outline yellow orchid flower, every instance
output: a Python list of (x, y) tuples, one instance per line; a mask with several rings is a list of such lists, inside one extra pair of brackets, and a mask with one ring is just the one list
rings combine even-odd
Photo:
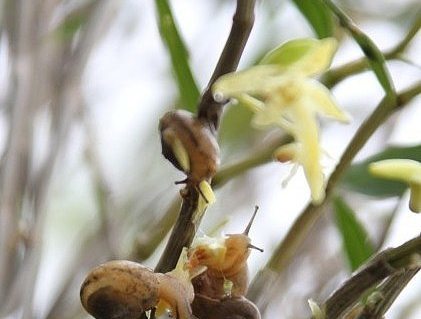
[(302, 166), (311, 191), (312, 201), (317, 204), (321, 202), (325, 195), (324, 189), (325, 185), (323, 172), (320, 163), (321, 151), (319, 143), (319, 128), (317, 116), (322, 115), (343, 122), (348, 122), (349, 116), (338, 108), (328, 89), (319, 82), (310, 77), (320, 74), (328, 68), (337, 47), (337, 41), (331, 37), (323, 40), (307, 39), (293, 40), (268, 53), (258, 65), (240, 72), (227, 74), (218, 79), (212, 88), (216, 99), (222, 100), (233, 98), (250, 108), (255, 114), (252, 120), (252, 124), (260, 129), (269, 126), (278, 126), (293, 136), (296, 142), (291, 145), (284, 146), (277, 150), (274, 155), (282, 161), (291, 160)]
[(387, 179), (395, 180), (404, 182), (408, 184), (410, 188), (410, 201), (409, 206), (412, 211), (417, 213), (421, 212), (421, 162), (408, 159), (389, 159), (371, 163), (369, 166), (369, 172), (375, 176)]

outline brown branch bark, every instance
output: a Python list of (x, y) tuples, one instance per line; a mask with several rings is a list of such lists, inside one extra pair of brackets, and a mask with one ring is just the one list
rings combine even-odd
[[(216, 134), (222, 110), (223, 104), (215, 102), (213, 98), (211, 88), (216, 79), (222, 75), (229, 72), (235, 71), (247, 41), (254, 22), (254, 10), (255, 0), (237, 0), (237, 5), (233, 20), (233, 25), (224, 48), (214, 72), (202, 97), (198, 109), (198, 118), (207, 123), (214, 133)], [(182, 191), (183, 195), (183, 201), (181, 206), (181, 210), (166, 247), (155, 269), (156, 272), (166, 272), (172, 270), (176, 265), (178, 259), (183, 247), (189, 247), (195, 235), (203, 214), (198, 211), (198, 192), (194, 186), (188, 184)]]
[(327, 319), (332, 318), (339, 318), (348, 309), (360, 299), (364, 292), (378, 284), (384, 279), (401, 271), (410, 270), (415, 270), (420, 268), (419, 261), (421, 254), (421, 235), (398, 247), (385, 250), (376, 256), (365, 266), (348, 280), (336, 291), (328, 299), (323, 306)]

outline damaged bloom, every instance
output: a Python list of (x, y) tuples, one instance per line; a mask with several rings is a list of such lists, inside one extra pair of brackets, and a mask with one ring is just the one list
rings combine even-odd
[(317, 116), (322, 115), (343, 122), (348, 122), (348, 115), (338, 108), (328, 89), (312, 77), (320, 74), (327, 70), (337, 47), (337, 41), (331, 37), (323, 40), (303, 39), (289, 41), (266, 55), (259, 64), (246, 70), (222, 76), (213, 86), (213, 91), (216, 99), (223, 100), (232, 97), (251, 109), (255, 114), (251, 123), (258, 128), (265, 128), (269, 126), (276, 126), (281, 128), (289, 134), (294, 137), (294, 143), (280, 147), (274, 154), (275, 158), (282, 162), (292, 161), (302, 166), (311, 191), (312, 201), (317, 204), (321, 202), (325, 195), (325, 183), (320, 161), (322, 151), (319, 144), (319, 128)]

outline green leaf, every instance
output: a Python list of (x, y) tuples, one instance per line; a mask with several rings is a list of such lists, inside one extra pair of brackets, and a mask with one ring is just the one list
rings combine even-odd
[(336, 197), (333, 202), (335, 211), (335, 217), (336, 225), (342, 237), (344, 252), (347, 258), (351, 271), (353, 271), (359, 267), (363, 263), (373, 254), (374, 250), (373, 246), (369, 239), (367, 232), (364, 227), (357, 218), (354, 211), (348, 206), (344, 200), (339, 197)]
[(327, 6), (319, 0), (292, 0), (301, 12), (306, 18), (312, 27), (319, 38), (331, 37), (334, 33), (334, 29), (333, 16)]
[(344, 187), (360, 193), (372, 196), (382, 197), (401, 196), (408, 187), (405, 183), (378, 178), (371, 175), (368, 170), (368, 166), (370, 163), (386, 159), (394, 159), (398, 158), (405, 159), (409, 159), (421, 161), (421, 145), (410, 147), (391, 147), (359, 163), (353, 164), (346, 172), (341, 182)]
[(188, 60), (188, 53), (184, 43), (178, 31), (170, 8), (167, 0), (156, 0), (155, 3), (158, 14), (158, 23), (160, 32), (162, 39), (166, 46), (171, 59), (172, 66), (178, 86), (181, 102), (181, 108), (185, 109), (191, 112), (195, 111), (199, 99), (200, 93), (190, 68)]

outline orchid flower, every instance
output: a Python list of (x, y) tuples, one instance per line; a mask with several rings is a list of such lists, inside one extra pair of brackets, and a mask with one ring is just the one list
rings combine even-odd
[(369, 170), (372, 175), (382, 178), (400, 181), (407, 183), (410, 188), (410, 201), (409, 206), (412, 211), (417, 213), (421, 212), (421, 162), (408, 159), (389, 159), (376, 162), (370, 164)]
[(337, 42), (332, 37), (320, 40), (310, 39), (301, 39), (289, 41), (266, 55), (259, 64), (246, 70), (225, 75), (218, 79), (212, 87), (215, 99), (222, 100), (233, 98), (250, 108), (255, 113), (251, 123), (258, 128), (265, 128), (269, 126), (278, 126), (294, 137), (294, 143), (283, 146), (276, 151), (274, 156), (281, 161), (292, 161), (302, 166), (311, 191), (312, 201), (317, 204), (324, 200), (325, 194), (325, 183), (320, 161), (322, 151), (319, 144), (319, 128), (317, 116), (322, 115), (343, 122), (348, 122), (348, 115), (338, 108), (328, 89), (319, 82), (310, 77), (318, 75), (327, 70), (337, 47)]

